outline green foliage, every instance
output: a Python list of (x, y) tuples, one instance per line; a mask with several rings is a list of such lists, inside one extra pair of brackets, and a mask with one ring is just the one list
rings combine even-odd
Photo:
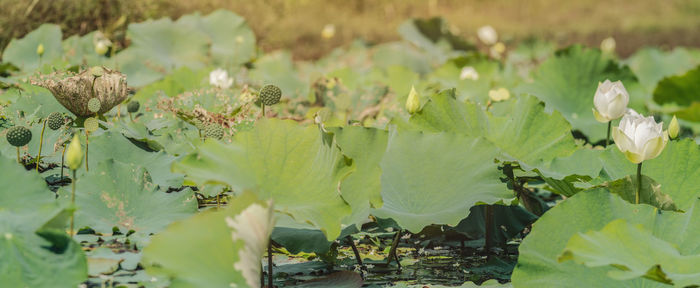
[(324, 132), (313, 126), (303, 127), (293, 122), (270, 119), (258, 121), (253, 130), (239, 133), (235, 136), (233, 145), (228, 145), (215, 141), (208, 141), (199, 147), (196, 153), (187, 156), (173, 166), (177, 170), (187, 172), (188, 178), (196, 183), (222, 183), (230, 185), (235, 189), (255, 191), (262, 199), (273, 198), (278, 211), (290, 215), (300, 222), (308, 222), (325, 232), (327, 240), (333, 240), (340, 235), (341, 219), (352, 213), (350, 207), (338, 192), (339, 183), (356, 168), (351, 159), (343, 155), (330, 134)]
[[(43, 24), (38, 28), (31, 32), (21, 39), (13, 39), (5, 49), (2, 55), (3, 61), (11, 63), (25, 71), (32, 71), (38, 69), (42, 65), (51, 63), (60, 58), (63, 53), (61, 43), (62, 35), (60, 27), (54, 24)], [(42, 44), (44, 48), (44, 54), (40, 57), (37, 53), (37, 47)]]
[[(688, 256), (700, 254), (697, 244), (700, 239), (700, 235), (697, 230), (687, 229), (698, 224), (699, 218), (695, 216), (700, 203), (694, 198), (685, 213), (662, 211), (647, 205), (634, 205), (609, 192), (597, 190), (578, 193), (550, 210), (540, 218), (530, 234), (524, 240), (519, 249), (520, 254), (518, 263), (511, 277), (515, 287), (549, 286), (564, 287), (580, 287), (584, 286), (607, 287), (669, 287), (665, 284), (642, 278), (633, 278), (645, 274), (651, 266), (647, 267), (640, 274), (640, 266), (646, 266), (652, 258), (653, 265), (666, 263), (664, 259), (676, 257), (677, 253)], [(610, 249), (606, 249), (604, 262), (590, 262), (587, 267), (570, 261), (558, 262), (558, 257), (568, 248), (567, 241), (573, 237), (584, 237), (582, 233), (601, 230), (614, 220), (625, 221), (631, 227), (641, 226), (645, 230), (650, 231), (655, 239), (646, 236), (639, 238), (632, 234), (626, 234), (624, 230), (616, 230), (613, 235), (603, 232), (625, 245)], [(625, 265), (634, 271), (623, 277), (624, 273), (617, 268), (608, 267), (607, 263)], [(631, 263), (615, 255), (636, 255), (633, 261), (642, 260), (645, 262)], [(647, 246), (642, 244), (660, 240), (668, 244)], [(668, 267), (673, 271), (680, 268), (681, 263), (675, 263)], [(643, 245), (644, 253), (633, 252)], [(660, 250), (649, 253), (649, 247)], [(668, 246), (675, 246), (677, 250), (668, 250)], [(622, 239), (635, 239), (627, 241)]]
[[(380, 164), (382, 171), (381, 182), (384, 205), (372, 213), (379, 217), (392, 218), (402, 227), (414, 233), (420, 232), (425, 226), (432, 224), (444, 224), (455, 226), (468, 215), (469, 208), (479, 203), (494, 203), (513, 196), (499, 180), (500, 173), (493, 160), (499, 151), (489, 142), (482, 137), (471, 137), (446, 133), (433, 134), (393, 130), (390, 134), (385, 154)], [(459, 151), (450, 147), (460, 147)]]
[(568, 242), (564, 251), (558, 259), (559, 262), (570, 260), (592, 267), (610, 266), (620, 270), (607, 273), (612, 279), (627, 280), (642, 277), (666, 284), (670, 284), (680, 287), (685, 287), (700, 283), (700, 274), (696, 269), (700, 263), (700, 254), (688, 255), (682, 255), (674, 244), (654, 236), (651, 231), (640, 225), (633, 225), (622, 219), (618, 219), (611, 222), (598, 231), (591, 231), (574, 235)]

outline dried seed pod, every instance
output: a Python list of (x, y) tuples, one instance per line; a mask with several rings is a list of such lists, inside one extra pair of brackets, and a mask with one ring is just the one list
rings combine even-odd
[[(126, 99), (128, 95), (126, 76), (119, 72), (102, 67), (103, 71), (102, 76), (95, 78), (91, 70), (85, 70), (78, 74), (74, 74), (67, 72), (56, 72), (41, 78), (32, 80), (31, 84), (43, 87), (51, 91), (55, 98), (65, 107), (77, 116), (86, 117), (92, 116), (96, 113), (103, 114)], [(101, 106), (98, 112), (91, 112), (88, 108), (88, 103), (89, 99), (93, 98), (92, 92), (94, 88), (94, 98), (99, 99)]]

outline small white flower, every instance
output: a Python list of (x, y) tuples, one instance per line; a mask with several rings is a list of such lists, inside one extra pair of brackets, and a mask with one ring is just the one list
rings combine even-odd
[(491, 45), (495, 44), (498, 40), (498, 35), (496, 31), (492, 26), (488, 25), (480, 27), (477, 31), (477, 35), (480, 40), (485, 44), (487, 45)]
[(594, 107), (593, 112), (596, 120), (602, 123), (606, 123), (612, 120), (622, 117), (627, 110), (627, 106), (629, 102), (629, 95), (621, 81), (612, 82), (609, 80), (605, 80), (605, 82), (599, 84), (594, 97)]
[(489, 91), (488, 94), (490, 99), (495, 102), (504, 101), (509, 99), (510, 95), (509, 91), (505, 88), (497, 88), (499, 89), (494, 89)]
[(209, 81), (211, 85), (224, 89), (227, 89), (232, 86), (233, 82), (233, 78), (229, 78), (227, 71), (224, 70), (219, 68), (211, 72), (209, 76)]
[(335, 25), (333, 24), (328, 24), (324, 26), (321, 33), (322, 38), (327, 39), (333, 38), (335, 36), (336, 30)]
[(479, 75), (475, 68), (471, 66), (466, 66), (462, 68), (460, 75), (460, 80), (470, 79), (475, 81), (479, 79)]
[(668, 132), (663, 130), (663, 123), (656, 123), (653, 116), (645, 117), (630, 109), (628, 113), (624, 115), (618, 127), (613, 127), (612, 131), (612, 135), (616, 145), (620, 151), (624, 153), (627, 159), (633, 163), (637, 164), (643, 161), (655, 158), (663, 151), (668, 140)]

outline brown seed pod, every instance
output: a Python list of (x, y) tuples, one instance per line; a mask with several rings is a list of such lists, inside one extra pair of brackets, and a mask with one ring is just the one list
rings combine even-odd
[(55, 72), (39, 79), (35, 79), (31, 80), (31, 84), (46, 88), (51, 91), (55, 98), (65, 107), (77, 116), (86, 117), (96, 114), (88, 109), (88, 101), (92, 98), (93, 88), (94, 90), (94, 97), (100, 99), (101, 107), (97, 114), (103, 114), (126, 99), (128, 95), (126, 76), (120, 72), (108, 69), (103, 67), (104, 71), (103, 75), (99, 77), (95, 77), (89, 70), (85, 70), (77, 74), (62, 72)]

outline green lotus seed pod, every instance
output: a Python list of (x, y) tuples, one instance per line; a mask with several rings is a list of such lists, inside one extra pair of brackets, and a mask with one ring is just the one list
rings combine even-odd
[(53, 112), (48, 115), (47, 120), (49, 128), (53, 130), (57, 130), (63, 126), (64, 124), (64, 119), (60, 112)]
[(274, 85), (265, 85), (260, 91), (260, 97), (261, 101), (263, 104), (268, 106), (273, 105), (279, 103), (280, 99), (282, 95), (282, 92), (280, 88)]
[(31, 131), (27, 128), (23, 126), (15, 126), (8, 129), (6, 136), (8, 142), (13, 146), (19, 147), (23, 146), (27, 144), (31, 141), (32, 135)]
[(85, 119), (84, 124), (86, 131), (91, 132), (97, 131), (99, 127), (99, 123), (97, 119), (93, 117), (88, 117), (90, 118)]
[(90, 68), (90, 73), (95, 77), (100, 77), (104, 74), (104, 70), (102, 67), (98, 66), (95, 66)]
[(140, 107), (140, 103), (138, 101), (132, 100), (127, 105), (127, 111), (130, 113), (134, 113), (138, 111)]
[(223, 139), (224, 134), (224, 130), (220, 125), (216, 124), (209, 124), (205, 129), (205, 136), (208, 138), (213, 138), (219, 140)]
[(101, 106), (101, 103), (99, 99), (97, 98), (90, 98), (88, 102), (88, 110), (91, 112), (96, 113), (100, 110)]
[(191, 121), (191, 124), (195, 126), (196, 128), (200, 130), (204, 130), (205, 127), (203, 122), (197, 118), (193, 118)]

